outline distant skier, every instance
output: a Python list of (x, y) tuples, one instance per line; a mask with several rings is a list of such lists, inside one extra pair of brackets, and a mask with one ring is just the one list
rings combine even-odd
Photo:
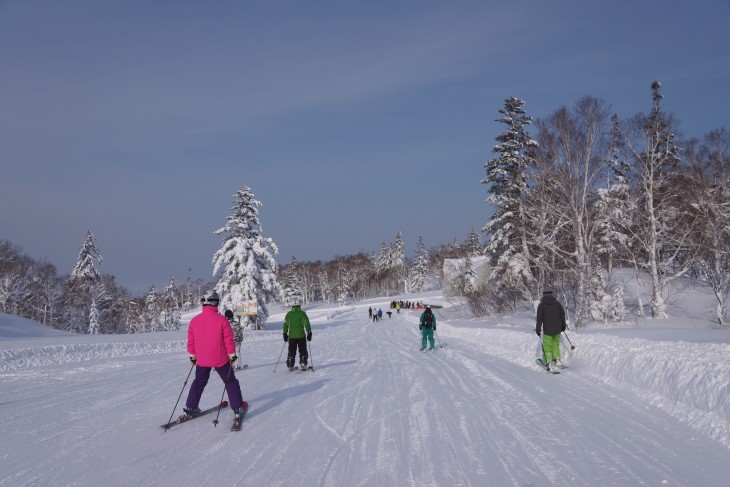
[(202, 307), (202, 312), (192, 319), (188, 328), (188, 336), (187, 349), (192, 363), (196, 364), (196, 371), (195, 378), (191, 386), (184, 410), (186, 416), (193, 416), (200, 413), (199, 402), (210, 376), (211, 369), (214, 368), (223, 381), (228, 395), (230, 406), (238, 420), (242, 416), (244, 406), (240, 386), (232, 367), (237, 359), (232, 329), (227, 319), (218, 312), (219, 296), (215, 291), (206, 291), (201, 299)]
[[(229, 322), (234, 334), (234, 341), (237, 350), (237, 354), (240, 359), (241, 351), (241, 347), (243, 339), (243, 332), (241, 324), (236, 320), (232, 311), (230, 310), (226, 310), (224, 315)], [(236, 370), (240, 370), (240, 361), (239, 364), (236, 368)]]
[(291, 310), (286, 314), (283, 327), (283, 337), (284, 341), (289, 343), (288, 349), (287, 364), (288, 369), (292, 370), (294, 366), (297, 349), (299, 349), (300, 368), (303, 370), (307, 368), (308, 356), (307, 345), (306, 341), (311, 341), (312, 335), (310, 323), (307, 314), (301, 309), (300, 305), (297, 304), (292, 306)]
[(543, 292), (543, 296), (537, 309), (536, 320), (536, 333), (540, 338), (542, 335), (542, 347), (544, 356), (545, 364), (548, 370), (555, 367), (563, 368), (564, 366), (561, 361), (560, 350), (560, 334), (567, 328), (564, 308), (555, 296), (554, 290), (550, 288), (546, 288)]
[(422, 314), (421, 314), (419, 322), (419, 330), (421, 330), (422, 336), (422, 345), (420, 350), (422, 351), (426, 349), (427, 339), (430, 344), (429, 350), (434, 350), (434, 332), (436, 329), (436, 318), (428, 304)]
[(377, 315), (378, 321), (382, 320), (383, 315), (382, 308), (379, 308), (377, 312)]
[(369, 307), (369, 319), (372, 319), (373, 314), (373, 310), (372, 307)]

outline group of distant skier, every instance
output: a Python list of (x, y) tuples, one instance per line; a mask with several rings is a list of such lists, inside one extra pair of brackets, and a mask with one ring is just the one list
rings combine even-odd
[(374, 322), (378, 321), (382, 319), (383, 313), (381, 307), (376, 310), (372, 307), (370, 307), (369, 310), (369, 318)]

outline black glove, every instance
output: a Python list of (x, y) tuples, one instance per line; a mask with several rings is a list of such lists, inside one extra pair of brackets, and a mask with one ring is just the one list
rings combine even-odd
[(283, 339), (286, 343), (288, 340), (288, 334), (284, 332), (283, 335)]
[(312, 333), (310, 332), (308, 333), (307, 333), (306, 337), (307, 341), (311, 341), (312, 337)]
[(567, 326), (565, 325), (562, 326), (562, 331), (564, 332), (566, 330)]
[(535, 331), (538, 337), (542, 336), (541, 335), (541, 331), (540, 331), (536, 329)]
[(192, 355), (189, 356), (190, 361), (194, 364), (196, 364), (196, 357)]
[(436, 327), (437, 328), (435, 324), (433, 326), (433, 330), (436, 331)]
[(419, 330), (422, 331), (423, 329), (423, 325), (420, 325), (419, 323)]
[(233, 365), (236, 361), (239, 358), (234, 354), (233, 356), (229, 356), (229, 364)]

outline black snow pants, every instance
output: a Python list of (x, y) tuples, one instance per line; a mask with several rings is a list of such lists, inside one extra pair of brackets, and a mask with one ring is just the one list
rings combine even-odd
[(295, 363), (295, 359), (297, 348), (299, 349), (300, 365), (302, 368), (306, 368), (308, 360), (307, 342), (306, 338), (298, 338), (297, 339), (289, 338), (288, 342), (289, 346), (288, 345), (287, 367), (292, 368)]

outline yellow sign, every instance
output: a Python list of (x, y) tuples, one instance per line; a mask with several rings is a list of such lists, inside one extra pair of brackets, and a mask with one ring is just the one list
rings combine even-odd
[(246, 301), (236, 306), (234, 314), (239, 317), (242, 316), (253, 316), (257, 314), (257, 300), (249, 300), (251, 301)]

